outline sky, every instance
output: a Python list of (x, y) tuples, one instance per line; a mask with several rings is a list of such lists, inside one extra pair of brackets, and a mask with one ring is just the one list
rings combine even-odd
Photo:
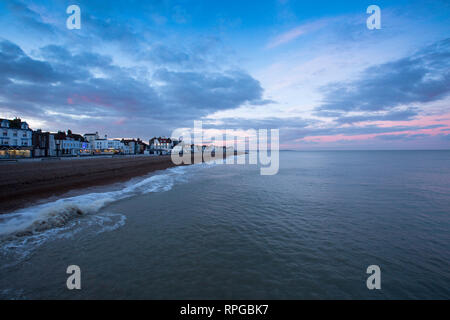
[[(243, 135), (251, 129), (279, 129), (280, 148), (293, 150), (410, 149), (450, 149), (450, 0), (422, 1), (352, 1), (234, 0), (124, 1), (2, 0), (0, 4), (0, 118), (20, 117), (34, 129), (49, 131), (68, 130), (82, 134), (96, 131), (111, 138), (140, 138), (146, 140), (154, 136), (169, 136), (176, 128), (192, 128), (195, 120), (202, 120), (205, 131), (213, 133), (227, 129)], [(81, 11), (81, 29), (68, 29), (66, 8), (77, 4)], [(365, 22), (371, 16), (366, 11), (370, 5), (378, 5), (381, 11), (381, 28), (369, 30)]]

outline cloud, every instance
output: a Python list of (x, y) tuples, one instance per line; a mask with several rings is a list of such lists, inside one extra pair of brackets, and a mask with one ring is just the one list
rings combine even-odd
[(297, 38), (301, 35), (307, 32), (306, 31), (302, 26), (295, 28), (288, 31), (278, 36), (270, 42), (267, 46), (267, 48), (273, 48), (291, 41)]
[(189, 54), (180, 50), (170, 48), (165, 45), (157, 45), (148, 52), (142, 57), (154, 62), (159, 65), (178, 64), (183, 64), (188, 62), (192, 59)]
[[(280, 137), (280, 143), (284, 144), (310, 137), (318, 137), (347, 136), (349, 141), (358, 136), (365, 135), (380, 135), (380, 140), (399, 140), (403, 137), (407, 140), (411, 140), (422, 137), (428, 137), (429, 135), (422, 133), (410, 133), (422, 130), (438, 129), (447, 127), (443, 124), (423, 125), (404, 125), (380, 126), (372, 124), (360, 126), (343, 126), (339, 127), (332, 123), (327, 123), (320, 120), (296, 117), (284, 118), (270, 117), (272, 118), (258, 119), (230, 118), (220, 119), (220, 121), (212, 119), (205, 119), (203, 123), (203, 128), (223, 130), (228, 129), (238, 130), (261, 129), (279, 129)], [(381, 138), (382, 134), (386, 138)]]
[(179, 112), (190, 111), (189, 109), (194, 106), (199, 110), (203, 110), (205, 114), (219, 110), (232, 109), (237, 107), (245, 103), (260, 102), (262, 96), (263, 90), (259, 82), (243, 71), (230, 71), (223, 73), (176, 72), (164, 69), (160, 69), (155, 72), (154, 77), (158, 82), (163, 83), (158, 90), (163, 95), (166, 105), (170, 108)]
[(450, 94), (450, 38), (430, 46), (408, 57), (368, 68), (362, 73), (359, 79), (346, 83), (333, 83), (324, 88), (325, 94), (322, 105), (318, 107), (316, 111), (341, 111), (345, 112), (356, 111), (377, 111), (390, 110), (396, 107), (412, 103), (424, 103), (439, 100)]
[(418, 112), (416, 108), (409, 108), (404, 110), (392, 111), (382, 113), (374, 114), (366, 114), (355, 116), (339, 116), (336, 120), (337, 123), (342, 124), (351, 124), (360, 122), (379, 121), (401, 121), (410, 120), (417, 116)]
[(423, 134), (382, 134), (384, 135), (380, 135), (376, 136), (376, 139), (387, 140), (387, 141), (400, 140), (413, 140), (419, 138), (423, 138), (428, 137), (431, 135)]
[(250, 129), (283, 129), (294, 128), (298, 129), (307, 127), (318, 123), (317, 120), (308, 119), (297, 117), (284, 118), (270, 117), (271, 118), (257, 119), (235, 118), (223, 118), (219, 120), (220, 121), (205, 118), (203, 126), (206, 128), (229, 129), (241, 129), (245, 130)]
[[(3, 37), (15, 41), (0, 41), (0, 112), (4, 115), (19, 116), (46, 124), (48, 129), (78, 128), (83, 131), (108, 131), (108, 135), (137, 136), (170, 133), (173, 127), (192, 126), (193, 119), (205, 119), (207, 128), (247, 129), (279, 128), (281, 140), (294, 143), (306, 137), (342, 136), (351, 141), (367, 135), (383, 135), (387, 137), (372, 140), (386, 141), (390, 138), (408, 141), (432, 128), (426, 125), (440, 120), (423, 119), (428, 114), (443, 115), (449, 91), (449, 40), (441, 41), (398, 60), (409, 49), (440, 38), (443, 32), (427, 33), (427, 23), (415, 25), (416, 30), (424, 26), (424, 35), (411, 37), (410, 20), (385, 10), (383, 30), (371, 32), (365, 28), (365, 14), (331, 16), (297, 26), (268, 39), (265, 48), (277, 50), (258, 52), (259, 39), (257, 35), (246, 44), (242, 42), (241, 30), (255, 22), (244, 17), (228, 16), (226, 20), (238, 20), (242, 23), (230, 32), (221, 26), (220, 15), (214, 15), (215, 5), (206, 12), (186, 3), (172, 4), (166, 1), (108, 3), (85, 0), (77, 1), (82, 9), (82, 29), (68, 31), (65, 26), (67, 4), (51, 1), (35, 4), (12, 0), (6, 2)], [(266, 34), (278, 26), (292, 25), (298, 18), (282, 14), (275, 18), (276, 24), (262, 26), (258, 34)], [(275, 64), (263, 76), (258, 68), (272, 60)], [(252, 70), (251, 74), (240, 68), (247, 64)], [(433, 107), (426, 103), (440, 100), (439, 104)], [(270, 90), (267, 98), (262, 84)], [(395, 123), (366, 124), (387, 121)], [(325, 83), (350, 79), (344, 82)]]
[(426, 129), (433, 129), (443, 127), (446, 125), (415, 126), (401, 126), (397, 125), (386, 127), (382, 127), (375, 125), (366, 125), (364, 126), (336, 127), (313, 128), (303, 129), (296, 132), (302, 137), (311, 136), (324, 136), (343, 135), (352, 136), (372, 134), (392, 133), (399, 132), (410, 131), (414, 131)]
[(263, 90), (259, 82), (242, 70), (230, 70), (223, 72), (189, 72), (173, 71), (163, 68), (158, 69), (149, 77), (136, 77), (132, 69), (124, 68), (114, 65), (111, 57), (91, 52), (71, 52), (65, 47), (53, 45), (43, 47), (39, 52), (44, 60), (38, 60), (29, 56), (17, 45), (9, 41), (1, 41), (0, 46), (0, 109), (10, 110), (45, 120), (52, 119), (56, 121), (62, 120), (83, 121), (91, 120), (112, 122), (118, 119), (138, 119), (143, 122), (155, 120), (170, 122), (197, 119), (215, 111), (236, 108), (245, 103), (262, 103)]
[(53, 69), (51, 65), (47, 62), (32, 59), (25, 54), (20, 47), (9, 41), (2, 41), (0, 44), (0, 68), (1, 74), (0, 76), (4, 81), (13, 79), (17, 81), (47, 83), (55, 82), (63, 79), (67, 80), (68, 77), (64, 74), (60, 73)]
[(308, 23), (298, 26), (287, 31), (277, 36), (269, 42), (266, 46), (266, 48), (271, 49), (290, 42), (296, 39), (302, 35), (312, 32), (322, 27), (326, 24), (325, 20), (320, 20)]
[(8, 10), (11, 13), (16, 17), (17, 21), (21, 27), (26, 30), (34, 33), (38, 33), (53, 36), (55, 35), (55, 31), (53, 27), (49, 24), (43, 21), (42, 17), (36, 11), (32, 10), (26, 5), (21, 2), (13, 0), (10, 0), (6, 2)]

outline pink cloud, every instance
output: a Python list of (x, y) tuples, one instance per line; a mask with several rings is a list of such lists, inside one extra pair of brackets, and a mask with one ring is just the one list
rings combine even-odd
[[(444, 114), (446, 115), (432, 116), (420, 116), (413, 120), (405, 121), (381, 121), (371, 122), (371, 124), (374, 124), (380, 127), (404, 126), (422, 126), (441, 125), (445, 125), (450, 126), (450, 114)], [(363, 124), (365, 123), (360, 123)]]
[(423, 134), (435, 136), (446, 132), (442, 130), (450, 129), (450, 114), (444, 114), (446, 115), (434, 116), (422, 116), (410, 121), (383, 121), (360, 123), (361, 126), (368, 125), (375, 125), (381, 128), (386, 128), (400, 126), (425, 127), (437, 125), (441, 125), (442, 127), (418, 129), (419, 130), (413, 130), (370, 134), (350, 135), (341, 134), (331, 135), (309, 136), (295, 141), (299, 142), (303, 141), (307, 142), (326, 143), (338, 142), (343, 140), (350, 141), (360, 141), (372, 139), (379, 136), (388, 135), (408, 135)]
[(126, 119), (125, 118), (121, 118), (113, 122), (115, 126), (116, 125), (123, 125), (125, 123)]

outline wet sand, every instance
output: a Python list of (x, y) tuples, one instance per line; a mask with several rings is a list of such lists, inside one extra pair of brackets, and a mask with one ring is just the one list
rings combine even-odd
[(162, 170), (175, 166), (169, 156), (137, 156), (133, 157), (91, 158), (87, 159), (54, 160), (11, 162), (0, 162), (0, 214), (7, 213), (20, 208), (27, 207), (40, 200), (64, 194), (71, 190), (104, 185), (130, 180), (131, 178), (144, 175), (157, 170)]

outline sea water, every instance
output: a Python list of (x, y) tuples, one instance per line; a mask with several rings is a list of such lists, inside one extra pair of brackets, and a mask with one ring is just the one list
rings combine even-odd
[[(293, 152), (280, 152), (280, 170), (276, 176), (262, 176), (256, 165), (235, 165), (205, 164), (172, 168), (108, 187), (90, 189), (8, 214), (0, 216), (0, 299), (88, 299), (92, 298), (143, 299), (450, 299), (450, 151), (347, 151)], [(81, 290), (68, 290), (66, 285), (68, 265), (78, 265), (81, 270)], [(381, 269), (381, 290), (368, 290), (366, 268), (375, 264)]]

